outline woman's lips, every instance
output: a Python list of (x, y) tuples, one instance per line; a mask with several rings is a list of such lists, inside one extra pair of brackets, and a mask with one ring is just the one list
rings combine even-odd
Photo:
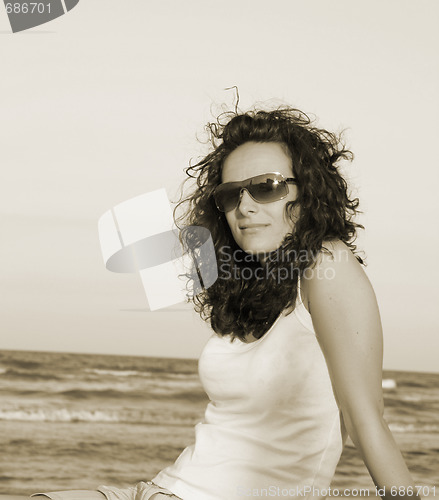
[(241, 226), (240, 225), (240, 230), (251, 234), (251, 233), (255, 233), (260, 231), (269, 226), (267, 225), (269, 224), (249, 224)]

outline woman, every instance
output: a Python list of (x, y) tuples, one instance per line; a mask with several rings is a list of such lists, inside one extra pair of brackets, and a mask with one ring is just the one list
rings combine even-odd
[(321, 498), (326, 496), (347, 435), (351, 437), (382, 495), (391, 498), (390, 487), (397, 486), (401, 494), (414, 483), (383, 417), (382, 374), (382, 334), (379, 313), (373, 289), (363, 270), (354, 242), (359, 225), (353, 221), (359, 200), (349, 198), (346, 183), (336, 168), (340, 160), (353, 157), (336, 135), (314, 127), (307, 116), (300, 111), (285, 107), (277, 110), (225, 113), (216, 123), (208, 125), (213, 151), (187, 171), (188, 177), (197, 179), (197, 190), (180, 204), (189, 204), (185, 214), (177, 220), (189, 226), (202, 226), (210, 231), (216, 252), (218, 277), (214, 284), (193, 298), (196, 309), (211, 325), (214, 331), (201, 356), (199, 366), (201, 380), (210, 399), (203, 422), (197, 424), (195, 444), (185, 449), (175, 463), (162, 471), (151, 481), (124, 490), (103, 486), (95, 492), (47, 494), (56, 500), (81, 497), (136, 500), (180, 498), (186, 500), (230, 500), (245, 497), (278, 496)]

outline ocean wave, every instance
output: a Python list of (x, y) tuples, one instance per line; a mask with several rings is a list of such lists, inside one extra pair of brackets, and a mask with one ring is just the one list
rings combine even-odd
[(89, 399), (96, 398), (100, 399), (105, 398), (105, 399), (140, 398), (145, 398), (145, 391), (121, 391), (113, 389), (93, 390), (70, 389), (68, 390), (53, 393), (53, 395), (66, 397), (67, 398), (76, 400), (81, 399)]
[(90, 368), (83, 370), (88, 373), (92, 373), (98, 375), (107, 375), (119, 377), (138, 376), (151, 376), (151, 372), (142, 372), (135, 370), (113, 370), (105, 369)]
[(82, 371), (99, 375), (125, 376), (124, 373), (130, 373), (134, 376), (153, 376), (157, 375), (164, 376), (171, 373), (175, 375), (183, 376), (190, 376), (197, 372), (197, 364), (185, 366), (187, 361), (196, 361), (194, 360), (181, 360), (184, 364), (181, 366), (172, 362), (173, 360), (165, 359), (145, 358), (146, 362), (141, 364), (137, 363), (126, 363), (115, 365), (103, 364), (97, 363), (91, 366), (84, 367)]
[[(0, 411), (0, 420), (10, 421), (46, 422), (85, 423), (97, 423), (143, 425), (148, 425), (191, 426), (196, 423), (193, 416), (182, 413), (163, 415), (162, 411), (156, 414), (139, 411), (114, 411), (92, 410), (75, 410), (63, 408), (55, 409), (46, 409), (26, 409), (8, 410)], [(23, 444), (20, 439), (16, 444)]]
[(161, 387), (153, 387), (145, 390), (133, 391), (121, 391), (109, 389), (105, 390), (85, 390), (75, 389), (54, 393), (53, 395), (66, 397), (66, 398), (74, 400), (95, 399), (109, 399), (118, 400), (141, 399), (145, 400), (152, 399), (156, 399), (200, 401), (207, 398), (204, 392), (199, 390), (192, 391), (174, 390), (169, 390), (169, 388)]
[(402, 401), (418, 403), (416, 402), (422, 402), (426, 400), (427, 398), (415, 395), (402, 395), (401, 397)]
[(45, 410), (41, 409), (35, 410), (12, 410), (0, 411), (0, 420), (40, 421), (55, 422), (78, 422), (82, 421), (87, 422), (118, 422), (120, 421), (116, 413), (100, 411), (74, 410), (68, 410), (64, 408), (60, 409)]
[(111, 369), (89, 368), (85, 368), (84, 372), (99, 376), (120, 377), (124, 378), (129, 377), (140, 377), (157, 379), (159, 375), (160, 379), (167, 379), (185, 381), (199, 380), (198, 373), (187, 373), (167, 371), (162, 371), (157, 369), (153, 370), (117, 370)]
[(208, 398), (206, 394), (202, 391), (187, 391), (183, 392), (178, 392), (165, 394), (161, 394), (159, 399), (180, 400), (195, 402), (205, 401), (208, 402)]
[(18, 371), (14, 369), (0, 369), (0, 375), (5, 379), (14, 379), (37, 380), (61, 380), (61, 377), (55, 375), (50, 373), (43, 373), (23, 371)]
[(35, 369), (45, 365), (43, 362), (33, 361), (29, 361), (21, 359), (22, 360), (16, 359), (11, 359), (13, 360), (5, 359), (7, 360), (3, 360), (4, 364), (14, 367), (18, 368), (31, 369)]
[(434, 433), (439, 432), (439, 425), (423, 424), (409, 424), (389, 423), (389, 427), (392, 432), (400, 433), (409, 432), (414, 432), (418, 433), (421, 432)]
[(51, 401), (55, 399), (63, 399), (71, 401), (119, 401), (121, 405), (126, 401), (173, 399), (180, 400), (201, 401), (207, 397), (199, 381), (189, 382), (185, 381), (151, 380), (147, 383), (137, 384), (116, 383), (112, 384), (108, 381), (91, 384), (86, 382), (70, 384), (51, 382), (43, 385), (40, 381), (33, 389), (22, 383), (20, 388), (15, 384), (0, 388), (0, 394), (6, 398), (11, 397), (28, 398)]

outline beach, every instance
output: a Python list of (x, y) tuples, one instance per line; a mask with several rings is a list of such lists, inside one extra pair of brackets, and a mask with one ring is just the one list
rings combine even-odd
[[(160, 470), (174, 461), (185, 446), (194, 442), (194, 424), (202, 420), (208, 400), (199, 383), (196, 360), (103, 355), (31, 352), (25, 351), (0, 351), (0, 425), (2, 429), (0, 440), (0, 495), (27, 495), (38, 492), (72, 489), (94, 489), (100, 485), (128, 486), (151, 478)], [(385, 416), (417, 485), (424, 487), (422, 498), (439, 496), (439, 374), (385, 371), (384, 376)], [(341, 491), (367, 489), (370, 499), (374, 497), (375, 487), (356, 449), (348, 441), (330, 487)]]

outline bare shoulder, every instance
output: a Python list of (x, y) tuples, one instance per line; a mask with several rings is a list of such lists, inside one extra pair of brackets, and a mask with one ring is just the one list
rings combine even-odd
[(301, 286), (303, 298), (311, 313), (311, 301), (319, 300), (323, 296), (330, 300), (338, 299), (343, 301), (355, 289), (357, 292), (360, 288), (367, 294), (373, 294), (373, 289), (367, 276), (358, 260), (350, 248), (342, 240), (332, 240), (323, 242), (322, 249), (316, 259), (315, 265), (307, 270), (304, 275)]
[(354, 275), (368, 279), (360, 263), (350, 248), (342, 240), (332, 240), (323, 242), (322, 249), (316, 259), (315, 265), (310, 269), (305, 277), (309, 283), (314, 283), (325, 282), (329, 281), (335, 284), (340, 281), (348, 275)]
[(316, 263), (317, 266), (323, 266), (323, 267), (329, 263), (347, 263), (354, 264), (360, 268), (362, 267), (352, 251), (347, 244), (342, 241), (337, 239), (323, 242), (322, 249), (317, 258)]

